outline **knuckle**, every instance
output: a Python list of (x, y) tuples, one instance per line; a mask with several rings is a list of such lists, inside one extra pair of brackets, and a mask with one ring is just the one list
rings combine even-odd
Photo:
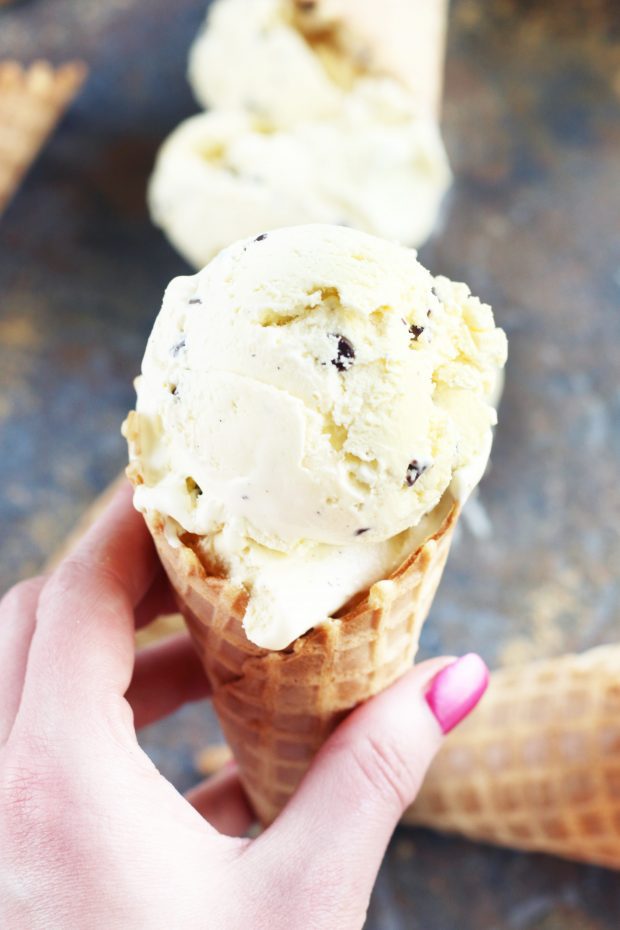
[(62, 562), (52, 576), (45, 590), (44, 595), (47, 598), (52, 598), (59, 595), (63, 596), (66, 592), (81, 586), (91, 575), (92, 571), (78, 554), (71, 554)]
[(378, 738), (369, 734), (363, 740), (352, 747), (352, 753), (358, 774), (374, 796), (378, 795), (388, 803), (403, 808), (407, 806), (413, 798), (418, 780), (417, 768), (407, 756), (397, 741), (386, 738)]
[(41, 607), (45, 611), (56, 603), (65, 599), (66, 595), (76, 588), (77, 584), (83, 581), (84, 573), (82, 565), (72, 557), (68, 557), (52, 575), (42, 592), (40, 601)]
[[(125, 606), (126, 596), (119, 583), (119, 579), (112, 567), (103, 561), (89, 560), (85, 558), (78, 552), (68, 556), (61, 564), (48, 581), (41, 595), (41, 600), (44, 607), (50, 606), (67, 601), (68, 597), (88, 591), (90, 597), (94, 597), (97, 590), (105, 593), (105, 600), (107, 605), (115, 609)], [(116, 595), (122, 603), (115, 603)]]
[[(348, 894), (351, 874), (350, 863), (340, 865), (333, 856), (302, 855), (277, 856), (277, 865), (265, 865), (264, 858), (259, 859), (259, 853), (251, 845), (247, 850), (246, 861), (241, 860), (245, 870), (240, 873), (244, 879), (244, 886), (250, 889), (244, 901), (246, 915), (235, 927), (251, 927), (255, 930), (317, 930), (362, 926), (362, 919), (357, 924), (352, 918), (352, 910), (358, 910), (360, 896)], [(265, 880), (257, 884), (256, 875), (262, 875)]]
[(13, 586), (3, 597), (0, 601), (0, 611), (5, 612), (20, 611), (26, 608), (31, 602), (33, 598), (38, 596), (45, 581), (44, 577), (33, 577), (20, 582)]

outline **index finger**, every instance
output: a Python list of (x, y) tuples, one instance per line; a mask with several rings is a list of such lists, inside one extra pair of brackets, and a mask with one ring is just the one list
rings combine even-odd
[(24, 701), (33, 700), (33, 706), (46, 706), (55, 698), (60, 699), (66, 709), (79, 708), (94, 694), (105, 692), (123, 695), (130, 682), (134, 659), (134, 609), (150, 586), (159, 565), (155, 550), (143, 518), (132, 507), (130, 485), (126, 484), (120, 487), (107, 508), (78, 545), (61, 563), (46, 583), (39, 600), (36, 629), (32, 642), (24, 690)]

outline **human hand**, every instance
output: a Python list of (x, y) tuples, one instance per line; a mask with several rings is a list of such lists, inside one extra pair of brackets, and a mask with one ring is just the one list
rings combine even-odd
[(363, 924), (370, 894), (386, 845), (403, 810), (412, 800), (443, 735), (476, 704), (487, 684), (486, 670), (480, 658), (438, 659), (418, 665), (395, 685), (352, 713), (325, 744), (293, 799), (274, 824), (254, 841), (242, 836), (254, 819), (233, 767), (183, 797), (159, 773), (137, 742), (136, 729), (207, 693), (207, 683), (187, 637), (177, 637), (134, 656), (134, 631), (171, 605), (170, 592), (142, 518), (131, 508), (129, 488), (123, 488), (77, 549), (50, 577), (30, 580), (10, 590), (0, 605), (0, 924), (12, 930), (198, 930), (359, 930)]

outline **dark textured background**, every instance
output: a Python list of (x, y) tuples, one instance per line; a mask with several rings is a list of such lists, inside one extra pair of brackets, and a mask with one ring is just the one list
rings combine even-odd
[[(620, 311), (620, 5), (614, 0), (567, 3), (563, 0), (456, 0), (451, 17), (444, 130), (456, 177), (441, 234), (421, 254), (432, 270), (465, 280), (492, 305), (509, 335), (511, 352), (492, 469), (481, 494), (494, 531), (488, 540), (466, 536), (455, 550), (425, 633), (424, 652), (478, 650), (492, 663), (586, 647), (618, 638), (620, 542)], [(132, 401), (131, 383), (166, 282), (187, 268), (149, 223), (144, 206), (145, 183), (158, 143), (180, 119), (196, 110), (184, 77), (186, 50), (204, 14), (197, 0), (28, 0), (0, 13), (0, 57), (85, 58), (92, 70), (87, 86), (0, 224), (0, 589), (38, 569), (95, 494), (119, 471), (125, 459), (118, 426)], [(369, 917), (368, 930), (616, 930), (620, 925), (620, 886), (612, 873), (403, 830), (396, 835), (381, 873)], [(165, 773), (184, 789), (196, 778), (192, 755), (213, 729), (199, 705), (144, 733), (143, 743)]]

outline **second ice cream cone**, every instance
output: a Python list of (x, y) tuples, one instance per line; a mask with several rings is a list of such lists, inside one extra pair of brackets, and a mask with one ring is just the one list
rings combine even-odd
[(0, 65), (0, 213), (4, 210), (39, 151), (84, 82), (87, 69), (83, 63), (73, 62), (55, 68), (46, 61), (37, 61), (27, 68), (14, 61), (2, 61)]
[(417, 801), (405, 817), (406, 822), (463, 834), (474, 839), (530, 851), (537, 851), (620, 869), (620, 645), (603, 646), (581, 655), (569, 655), (493, 673), (487, 696), (468, 720), (451, 735), (432, 768)]
[[(183, 122), (162, 145), (149, 188), (149, 206), (153, 220), (192, 266), (201, 267), (233, 239), (292, 224), (328, 222), (360, 229), (411, 246), (420, 247), (437, 227), (443, 200), (452, 178), (438, 126), (444, 68), (447, 1), (441, 0), (215, 0), (189, 54), (189, 79), (198, 100), (208, 111)], [(230, 60), (245, 63), (231, 69)]]

